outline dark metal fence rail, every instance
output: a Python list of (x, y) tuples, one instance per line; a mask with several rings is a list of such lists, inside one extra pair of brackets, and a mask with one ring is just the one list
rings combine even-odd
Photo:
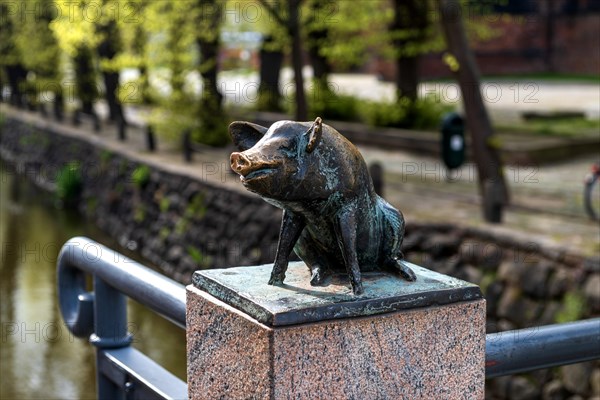
[[(98, 398), (107, 399), (141, 398), (148, 399), (187, 398), (187, 384), (129, 345), (132, 339), (127, 330), (127, 296), (150, 308), (185, 330), (185, 287), (149, 269), (134, 261), (87, 238), (77, 236), (64, 244), (59, 255), (57, 268), (59, 291), (59, 305), (64, 320), (73, 334), (79, 337), (87, 337), (97, 349), (96, 366)], [(93, 292), (87, 291), (86, 274), (93, 276)]]
[(600, 318), (575, 322), (490, 334), (486, 335), (486, 377), (488, 378), (525, 372), (562, 365), (600, 359)]
[[(97, 347), (97, 373), (98, 397), (115, 399), (124, 398), (187, 398), (187, 385), (143, 354), (130, 346), (131, 337), (127, 330), (126, 295), (185, 329), (185, 287), (104, 246), (84, 237), (76, 237), (65, 243), (59, 255), (58, 262), (59, 303), (63, 318), (71, 331), (78, 337), (89, 337), (90, 342)], [(486, 335), (486, 377), (490, 378), (562, 365), (600, 359), (600, 318), (583, 321), (490, 334)], [(93, 275), (94, 292), (87, 291), (85, 274)]]

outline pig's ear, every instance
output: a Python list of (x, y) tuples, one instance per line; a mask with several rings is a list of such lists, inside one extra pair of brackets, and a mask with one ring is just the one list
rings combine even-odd
[(306, 149), (307, 152), (310, 153), (316, 148), (321, 139), (322, 133), (322, 119), (318, 116), (313, 124), (313, 125), (307, 133), (309, 134), (309, 140)]
[(268, 128), (248, 122), (238, 121), (229, 124), (229, 133), (236, 148), (240, 151), (244, 151), (254, 146), (263, 136), (268, 130)]

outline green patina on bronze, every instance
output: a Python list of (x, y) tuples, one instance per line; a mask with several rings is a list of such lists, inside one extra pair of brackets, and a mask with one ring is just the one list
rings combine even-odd
[(333, 128), (322, 123), (321, 117), (312, 122), (278, 121), (269, 128), (247, 122), (233, 122), (228, 129), (238, 151), (231, 154), (231, 166), (247, 189), (258, 194), (266, 201), (284, 210), (277, 252), (269, 283), (280, 285), (284, 282), (292, 248), (311, 270), (310, 284), (321, 287), (329, 275), (340, 272), (347, 272), (355, 296), (363, 293), (361, 272), (388, 270), (394, 271), (410, 282), (417, 277), (402, 260), (401, 245), (404, 234), (404, 218), (400, 212), (376, 194), (365, 162), (357, 148)]
[(285, 283), (274, 287), (267, 284), (273, 265), (267, 265), (196, 271), (193, 277), (194, 286), (245, 313), (260, 322), (270, 326), (281, 326), (334, 319), (375, 315), (410, 309), (475, 300), (482, 298), (481, 290), (475, 285), (407, 263), (417, 276), (416, 282), (408, 282), (389, 272), (365, 272), (362, 277), (365, 293), (356, 297), (347, 286), (347, 279), (344, 273), (334, 273), (327, 279), (328, 286), (316, 288), (309, 284), (310, 273), (304, 262), (290, 262)]

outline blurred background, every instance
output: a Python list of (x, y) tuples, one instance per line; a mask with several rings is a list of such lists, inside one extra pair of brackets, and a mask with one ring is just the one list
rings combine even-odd
[[(274, 260), (280, 213), (244, 191), (229, 169), (230, 140), (226, 127), (234, 120), (247, 120), (267, 126), (281, 119), (308, 121), (318, 117), (357, 144), (369, 166), (378, 192), (403, 212), (408, 222), (403, 250), (410, 261), (481, 285), (488, 302), (488, 332), (589, 318), (600, 314), (600, 182), (600, 0), (278, 0), (129, 0), (0, 0), (0, 155), (2, 159), (0, 241), (2, 245), (0, 398), (95, 398), (93, 349), (86, 341), (71, 336), (57, 309), (55, 271), (57, 254), (62, 244), (73, 235), (86, 235), (187, 285), (195, 269), (267, 263)], [(487, 381), (489, 399), (600, 399), (600, 364), (581, 364)], [(134, 344), (184, 380), (185, 376), (185, 333), (132, 302), (130, 309)]]

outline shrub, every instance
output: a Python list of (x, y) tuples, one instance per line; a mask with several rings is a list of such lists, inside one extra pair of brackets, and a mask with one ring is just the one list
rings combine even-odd
[(451, 106), (444, 104), (429, 97), (426, 97), (415, 101), (404, 98), (397, 102), (384, 102), (362, 101), (359, 108), (362, 113), (362, 117), (365, 122), (373, 126), (406, 128), (415, 129), (438, 129), (443, 115), (452, 110)]
[(580, 320), (586, 313), (586, 303), (584, 295), (578, 292), (569, 292), (564, 295), (561, 310), (557, 314), (555, 318), (557, 323), (563, 323), (575, 321)]
[(77, 200), (82, 191), (82, 181), (79, 162), (70, 162), (59, 171), (56, 178), (57, 194), (60, 199), (65, 202), (71, 202)]
[(133, 171), (131, 177), (133, 182), (136, 187), (140, 189), (146, 186), (150, 179), (150, 170), (148, 166), (144, 165), (140, 165)]
[(391, 102), (362, 101), (362, 106), (360, 107), (362, 120), (370, 125), (384, 127), (397, 127), (403, 125), (406, 120), (406, 110), (395, 103)]
[(316, 90), (308, 94), (308, 104), (310, 120), (319, 116), (325, 119), (348, 121), (359, 121), (358, 108), (359, 100), (353, 96), (347, 95), (337, 94), (329, 90)]
[(228, 115), (213, 100), (209, 99), (202, 101), (195, 96), (187, 93), (175, 93), (168, 99), (163, 99), (160, 107), (156, 107), (150, 116), (149, 122), (158, 136), (168, 141), (182, 143), (182, 133), (190, 130), (192, 141), (212, 146), (223, 146), (229, 143), (229, 137), (226, 120)]

